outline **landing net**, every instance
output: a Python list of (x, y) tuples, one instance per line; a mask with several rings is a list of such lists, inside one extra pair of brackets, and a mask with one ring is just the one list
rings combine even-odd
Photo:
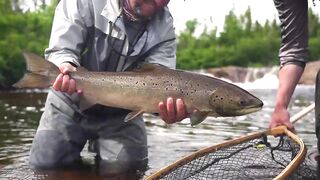
[(308, 168), (304, 168), (300, 166), (305, 158), (306, 153), (306, 149), (302, 141), (285, 128), (281, 127), (276, 130), (253, 134), (248, 136), (233, 140), (211, 147), (198, 151), (164, 168), (147, 178), (148, 180), (153, 179), (172, 179), (170, 180), (190, 179), (194, 180), (201, 179), (243, 179), (247, 180), (252, 179), (299, 179), (299, 177), (305, 177), (312, 172), (308, 172)]

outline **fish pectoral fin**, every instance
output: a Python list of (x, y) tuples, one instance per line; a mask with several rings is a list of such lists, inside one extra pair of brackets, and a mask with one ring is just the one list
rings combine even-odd
[(204, 111), (196, 111), (192, 113), (190, 117), (191, 126), (197, 125), (198, 124), (202, 122), (202, 121), (206, 119), (206, 118), (210, 112)]
[(134, 119), (135, 118), (140, 115), (144, 113), (144, 111), (142, 110), (138, 110), (140, 111), (133, 111), (127, 114), (127, 115), (124, 120), (126, 122), (127, 122)]
[(79, 107), (81, 111), (83, 111), (87, 109), (96, 104), (98, 103), (96, 102), (94, 102), (87, 98), (82, 95), (80, 99), (80, 104), (79, 106), (81, 107)]

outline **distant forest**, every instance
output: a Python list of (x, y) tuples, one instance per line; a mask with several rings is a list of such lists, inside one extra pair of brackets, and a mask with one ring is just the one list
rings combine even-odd
[[(191, 70), (226, 66), (231, 65), (245, 67), (260, 67), (278, 65), (278, 54), (280, 43), (280, 28), (275, 19), (272, 21), (267, 21), (263, 24), (252, 21), (250, 7), (239, 17), (231, 10), (226, 16), (223, 32), (217, 34), (217, 28), (206, 27), (199, 37), (194, 35), (195, 30), (199, 27), (199, 23), (196, 19), (186, 22), (186, 28), (177, 35), (177, 68)], [(52, 0), (51, 4), (46, 4), (44, 0), (33, 0), (34, 4), (38, 7), (36, 11), (27, 11), (23, 9), (23, 0), (0, 0), (0, 88), (4, 89), (8, 88), (22, 76), (25, 70), (25, 66), (22, 54), (23, 51), (28, 51), (36, 53), (42, 56), (44, 51), (48, 44), (54, 12), (58, 0)], [(319, 17), (309, 8), (309, 45), (310, 61), (320, 59), (320, 30)]]

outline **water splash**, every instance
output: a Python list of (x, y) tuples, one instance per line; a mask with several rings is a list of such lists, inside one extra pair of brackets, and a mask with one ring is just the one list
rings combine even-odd
[(245, 89), (277, 89), (279, 84), (279, 80), (277, 75), (271, 74), (265, 74), (262, 78), (254, 80), (253, 82), (235, 83), (233, 83)]

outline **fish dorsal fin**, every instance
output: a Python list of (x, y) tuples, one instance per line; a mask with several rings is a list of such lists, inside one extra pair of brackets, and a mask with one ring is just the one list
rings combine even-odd
[(155, 64), (145, 63), (141, 65), (134, 69), (132, 70), (135, 72), (145, 72), (154, 71), (158, 69), (167, 68), (161, 65), (157, 64)]

